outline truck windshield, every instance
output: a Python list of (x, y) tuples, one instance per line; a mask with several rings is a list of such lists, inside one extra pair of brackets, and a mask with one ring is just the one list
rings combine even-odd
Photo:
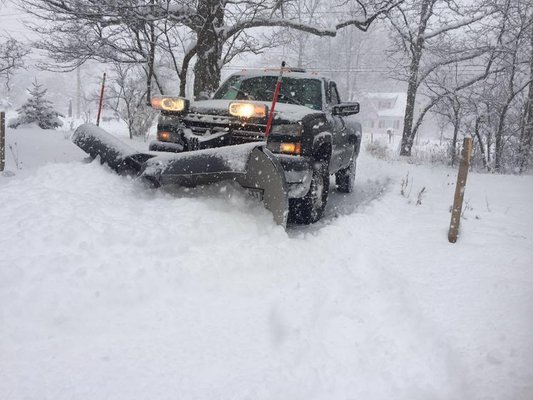
[[(253, 77), (234, 75), (224, 82), (224, 84), (218, 89), (213, 98), (216, 99), (241, 100), (272, 101), (273, 95), (277, 80), (277, 76), (257, 76)], [(321, 88), (322, 82), (318, 79), (283, 77), (278, 102), (302, 105), (317, 110), (322, 110), (322, 95)]]

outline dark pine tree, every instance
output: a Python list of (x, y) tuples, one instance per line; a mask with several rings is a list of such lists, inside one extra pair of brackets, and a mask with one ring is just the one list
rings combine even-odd
[(26, 103), (18, 110), (19, 115), (17, 119), (17, 125), (35, 123), (42, 129), (53, 129), (62, 126), (62, 122), (58, 117), (61, 115), (53, 109), (52, 104), (46, 97), (47, 90), (40, 84), (35, 81), (32, 88), (28, 90), (30, 97)]

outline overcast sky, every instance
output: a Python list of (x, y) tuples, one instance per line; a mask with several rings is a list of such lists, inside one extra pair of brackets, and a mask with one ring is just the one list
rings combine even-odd
[(24, 26), (24, 21), (28, 21), (30, 17), (17, 8), (15, 4), (18, 1), (8, 0), (4, 2), (0, 2), (0, 33), (3, 35), (9, 35), (21, 40), (28, 38), (33, 37), (32, 32)]

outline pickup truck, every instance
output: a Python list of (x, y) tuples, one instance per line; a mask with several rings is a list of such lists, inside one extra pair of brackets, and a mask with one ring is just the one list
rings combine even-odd
[(211, 98), (192, 102), (182, 98), (160, 96), (152, 98), (152, 106), (161, 110), (157, 126), (157, 140), (150, 143), (149, 149), (153, 151), (184, 152), (255, 142), (266, 142), (266, 147), (279, 161), (283, 169), (288, 188), (289, 206), (289, 222), (307, 224), (317, 222), (324, 213), (329, 191), (330, 175), (334, 175), (337, 191), (348, 193), (353, 192), (357, 158), (360, 148), (362, 131), (360, 123), (349, 117), (359, 112), (359, 103), (342, 103), (335, 82), (317, 74), (306, 72), (302, 70), (285, 69), (283, 75), (281, 86), (269, 136), (265, 139), (267, 119), (280, 70), (244, 71), (231, 75), (219, 88)]

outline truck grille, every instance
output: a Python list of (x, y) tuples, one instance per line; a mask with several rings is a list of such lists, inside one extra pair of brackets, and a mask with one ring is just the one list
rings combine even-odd
[(259, 124), (241, 124), (238, 119), (225, 116), (218, 116), (199, 114), (188, 114), (182, 121), (187, 128), (191, 129), (192, 132), (197, 135), (202, 135), (224, 131), (232, 133), (231, 134), (230, 144), (239, 144), (264, 140), (265, 125)]

